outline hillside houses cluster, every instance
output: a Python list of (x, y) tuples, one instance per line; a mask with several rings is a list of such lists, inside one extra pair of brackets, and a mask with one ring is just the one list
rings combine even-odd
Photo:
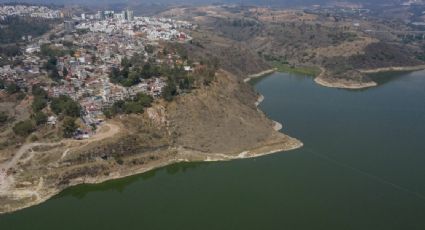
[(0, 19), (3, 19), (10, 16), (25, 16), (37, 18), (41, 18), (52, 19), (64, 17), (62, 11), (50, 9), (50, 8), (43, 6), (39, 6), (19, 5), (0, 5)]
[(161, 18), (135, 17), (131, 20), (127, 20), (119, 18), (114, 17), (101, 20), (82, 20), (76, 27), (76, 29), (84, 30), (88, 30), (92, 32), (111, 34), (121, 34), (129, 36), (145, 37), (147, 39), (153, 41), (161, 40), (174, 41), (187, 41), (191, 39), (189, 35), (182, 31), (182, 29), (192, 29), (193, 25), (187, 22)]
[[(138, 93), (144, 93), (155, 98), (160, 97), (167, 81), (166, 77), (156, 76), (146, 79), (141, 78), (139, 83), (130, 87), (125, 87), (121, 85), (112, 83), (109, 78), (112, 68), (122, 68), (121, 63), (124, 58), (130, 59), (137, 54), (139, 59), (143, 62), (154, 62), (158, 64), (174, 65), (176, 64), (183, 65), (181, 58), (177, 53), (170, 53), (163, 55), (146, 51), (147, 46), (153, 47), (160, 46), (161, 41), (186, 41), (190, 39), (189, 35), (178, 30), (192, 28), (192, 24), (161, 18), (133, 17), (129, 10), (120, 17), (110, 17), (112, 12), (107, 12), (109, 16), (102, 19), (86, 19), (90, 16), (84, 16), (74, 30), (70, 32), (68, 27), (64, 24), (64, 36), (37, 39), (32, 41), (22, 50), (21, 61), (18, 65), (0, 67), (0, 79), (7, 84), (16, 83), (23, 92), (30, 92), (33, 85), (41, 83), (50, 97), (58, 97), (65, 94), (79, 103), (82, 109), (82, 119), (88, 129), (104, 119), (103, 111), (118, 101), (134, 98)], [(42, 15), (42, 17), (58, 17), (58, 12), (41, 7), (37, 7), (3, 6), (0, 10), (0, 15), (9, 12), (14, 12), (18, 14)], [(52, 50), (61, 51), (54, 54), (55, 64), (54, 70), (59, 78), (48, 80), (49, 72), (46, 68), (46, 64), (51, 58), (42, 53), (46, 46)], [(55, 124), (55, 116), (49, 116), (49, 124)], [(192, 71), (191, 66), (185, 66), (185, 71)], [(7, 89), (3, 87), (0, 92), (4, 94)], [(162, 48), (156, 49), (161, 52)], [(21, 9), (17, 13), (16, 9)]]

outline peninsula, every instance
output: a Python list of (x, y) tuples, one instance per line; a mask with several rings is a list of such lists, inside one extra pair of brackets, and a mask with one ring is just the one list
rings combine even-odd
[(160, 167), (186, 161), (222, 161), (261, 156), (303, 147), (302, 142), (281, 132), (282, 125), (271, 120), (256, 107), (265, 98), (255, 92), (249, 80), (278, 71), (284, 71), (314, 76), (317, 83), (329, 87), (355, 89), (378, 86), (369, 74), (384, 71), (407, 71), (425, 68), (424, 38), (401, 36), (400, 31), (409, 34), (409, 25), (392, 23), (386, 20), (377, 20), (376, 15), (368, 12), (350, 14), (338, 7), (330, 9), (276, 9), (230, 5), (167, 8), (153, 17), (141, 16), (128, 9), (121, 11), (108, 10), (90, 11), (77, 7), (64, 9), (25, 5), (0, 6), (2, 29), (9, 31), (0, 37), (4, 43), (0, 48), (0, 213), (11, 212), (41, 203), (71, 186), (86, 183), (99, 183), (140, 173)]

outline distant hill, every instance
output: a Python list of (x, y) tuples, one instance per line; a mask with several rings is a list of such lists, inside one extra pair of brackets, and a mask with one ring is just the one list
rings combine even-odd
[(373, 5), (395, 3), (399, 3), (404, 1), (402, 0), (348, 0), (344, 1), (340, 0), (93, 0), (89, 1), (85, 0), (0, 0), (0, 3), (13, 2), (21, 2), (43, 4), (62, 4), (69, 5), (73, 4), (94, 5), (105, 5), (121, 3), (126, 4), (168, 4), (173, 5), (190, 4), (197, 5), (219, 3), (228, 3), (256, 5), (286, 6), (301, 6), (317, 4), (323, 5), (335, 2), (342, 2), (361, 3), (369, 5)]

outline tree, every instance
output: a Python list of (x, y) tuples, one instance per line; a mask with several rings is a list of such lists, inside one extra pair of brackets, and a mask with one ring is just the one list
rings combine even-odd
[(32, 90), (32, 94), (34, 97), (33, 103), (32, 104), (32, 108), (34, 112), (36, 112), (40, 111), (46, 107), (47, 105), (47, 103), (48, 95), (46, 91), (39, 86), (41, 85), (33, 85)]
[(144, 112), (144, 108), (149, 107), (150, 107), (152, 102), (153, 102), (153, 98), (150, 96), (143, 93), (138, 93), (133, 100), (125, 100), (116, 101), (111, 108), (103, 110), (104, 115), (108, 118), (110, 118), (115, 115), (118, 114), (124, 113), (129, 114), (135, 113), (140, 114)]
[(13, 129), (14, 133), (20, 136), (26, 137), (27, 136), (33, 132), (35, 131), (35, 126), (31, 120), (24, 120), (26, 121), (21, 121), (14, 125)]
[(160, 71), (158, 66), (153, 64), (154, 63), (148, 62), (143, 65), (143, 68), (141, 72), (141, 77), (145, 79), (148, 79), (155, 76), (159, 76), (160, 75)]
[(53, 69), (55, 70), (49, 71), (49, 76), (48, 74), (49, 78), (50, 78), (54, 81), (58, 82), (62, 79), (57, 69)]
[(112, 109), (106, 108), (104, 109), (103, 109), (102, 113), (103, 111), (103, 113), (106, 117), (107, 118), (109, 119), (112, 118), (113, 114), (111, 110)]
[(32, 92), (33, 96), (38, 97), (46, 98), (47, 100), (48, 95), (46, 91), (42, 88), (41, 89), (40, 85), (36, 84), (37, 85), (33, 85), (32, 90)]
[(79, 117), (80, 115), (81, 109), (80, 105), (69, 97), (65, 95), (60, 95), (59, 97), (55, 98), (53, 98), (50, 107), (53, 112), (58, 115), (61, 114), (72, 117)]
[(36, 112), (33, 116), (34, 120), (36, 123), (36, 125), (41, 125), (46, 123), (48, 119), (47, 116), (47, 115), (40, 111)]
[(47, 106), (47, 100), (44, 98), (39, 96), (35, 96), (37, 97), (34, 97), (34, 102), (33, 100), (32, 106), (33, 112), (37, 112), (42, 110), (43, 109)]
[(126, 57), (124, 57), (121, 61), (121, 65), (123, 68), (127, 68), (131, 67), (131, 63), (129, 59)]
[(63, 75), (65, 78), (68, 74), (69, 73), (66, 67), (64, 67), (63, 70)]
[(140, 114), (144, 112), (144, 108), (142, 104), (141, 104), (136, 101), (129, 101), (124, 104), (124, 108), (123, 109), (126, 114), (138, 113)]
[(18, 92), (16, 95), (16, 99), (19, 101), (23, 100), (26, 96), (26, 94), (22, 92)]
[(142, 66), (144, 62), (145, 58), (143, 54), (139, 53), (134, 54), (131, 58), (130, 61), (132, 64), (132, 66), (139, 67), (137, 66)]
[(8, 115), (4, 112), (0, 112), (0, 124), (2, 124), (6, 122), (7, 122), (8, 118)]
[(96, 62), (97, 58), (95, 54), (93, 54), (91, 58), (91, 62), (94, 63)]
[(154, 51), (154, 46), (150, 45), (146, 45), (145, 47), (145, 51), (150, 54), (152, 54)]
[(167, 85), (164, 87), (162, 95), (166, 101), (172, 101), (175, 95), (176, 96), (177, 94), (177, 88), (175, 82), (171, 80), (168, 80)]
[(179, 81), (179, 88), (182, 90), (188, 90), (192, 89), (193, 80), (194, 79), (188, 76), (187, 76), (185, 77)]
[(62, 56), (66, 54), (66, 51), (53, 47), (48, 44), (44, 44), (42, 45), (41, 46), (41, 54), (46, 57), (50, 57), (48, 58), (53, 59), (58, 56)]
[(8, 94), (13, 94), (19, 92), (20, 89), (18, 85), (14, 83), (10, 83), (12, 84), (7, 85), (7, 89), (6, 90)]
[(152, 102), (153, 102), (153, 98), (150, 96), (146, 94), (142, 93), (138, 93), (136, 96), (135, 101), (136, 101), (144, 107), (150, 107)]
[(80, 105), (76, 102), (72, 100), (68, 100), (70, 101), (65, 102), (63, 108), (63, 113), (68, 116), (75, 117), (79, 117), (80, 115), (81, 109)]
[(67, 116), (66, 116), (63, 121), (62, 129), (63, 133), (63, 135), (65, 138), (69, 138), (73, 136), (77, 129), (78, 128), (75, 122), (75, 118)]

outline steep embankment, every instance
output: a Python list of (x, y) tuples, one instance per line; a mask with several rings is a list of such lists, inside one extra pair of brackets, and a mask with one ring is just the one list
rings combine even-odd
[(67, 141), (56, 144), (29, 146), (16, 160), (14, 167), (10, 168), (4, 178), (7, 182), (7, 186), (0, 186), (0, 213), (10, 212), (41, 203), (68, 187), (84, 183), (97, 183), (140, 173), (156, 168), (183, 161), (219, 161), (253, 157), (298, 148), (302, 146), (301, 142), (274, 130), (274, 123), (255, 107), (258, 96), (249, 85), (244, 83), (235, 76), (224, 71), (219, 71), (214, 82), (206, 87), (196, 90), (192, 93), (177, 97), (175, 101), (170, 103), (159, 102), (142, 115), (123, 116), (112, 121), (115, 125), (113, 136), (100, 134), (95, 140), (81, 141)]

